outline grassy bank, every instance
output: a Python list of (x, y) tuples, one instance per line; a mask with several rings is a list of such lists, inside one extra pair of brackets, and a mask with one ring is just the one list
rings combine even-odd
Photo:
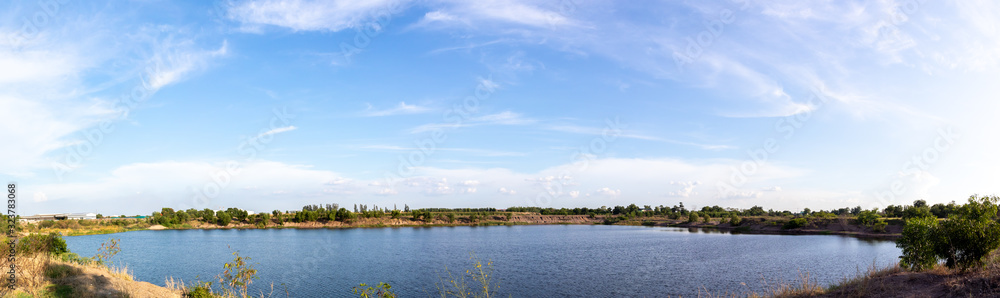
[[(180, 223), (153, 224), (147, 219), (61, 220), (63, 221), (22, 224), (21, 228), (24, 233), (40, 233), (45, 234), (53, 232), (68, 236), (106, 234), (149, 229), (275, 229), (296, 228), (313, 229), (411, 227), (490, 226), (569, 224), (590, 224), (659, 226), (719, 229), (738, 233), (781, 234), (845, 235), (849, 236), (893, 239), (898, 237), (902, 227), (902, 220), (894, 218), (886, 219), (887, 225), (877, 230), (862, 224), (855, 217), (816, 218), (777, 216), (756, 216), (741, 218), (737, 224), (730, 218), (701, 218), (695, 221), (685, 220), (663, 216), (628, 217), (624, 216), (547, 215), (524, 212), (511, 214), (511, 216), (499, 215), (487, 216), (481, 215), (477, 218), (457, 217), (450, 218), (444, 215), (433, 216), (417, 219), (410, 217), (356, 218), (349, 220), (282, 221), (270, 220), (266, 223), (235, 220), (225, 224), (209, 223), (199, 220), (190, 220)], [(793, 224), (796, 219), (801, 222)]]

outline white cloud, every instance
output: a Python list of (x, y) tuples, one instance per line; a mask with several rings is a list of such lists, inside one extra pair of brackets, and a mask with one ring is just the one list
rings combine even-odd
[(515, 190), (506, 188), (507, 187), (500, 187), (499, 189), (498, 187), (497, 193), (505, 195), (516, 195), (517, 193)]
[(443, 7), (425, 14), (417, 26), (454, 26), (473, 27), (491, 24), (510, 26), (511, 25), (519, 25), (545, 29), (576, 25), (576, 21), (562, 14), (558, 11), (539, 7), (536, 2), (526, 1), (508, 1), (487, 0), (483, 1), (442, 1)]
[(489, 125), (525, 125), (535, 123), (537, 120), (523, 117), (521, 114), (508, 111), (497, 113), (463, 119), (461, 122), (447, 123), (435, 123), (418, 126), (409, 130), (409, 132), (414, 134), (427, 132), (437, 130), (455, 129), (459, 128), (480, 126)]
[(154, 90), (158, 90), (165, 86), (181, 81), (192, 72), (206, 68), (212, 59), (226, 56), (228, 52), (228, 42), (224, 40), (218, 49), (212, 50), (204, 50), (196, 49), (192, 41), (188, 40), (179, 42), (173, 41), (172, 37), (158, 42), (154, 46), (156, 51), (149, 61), (151, 65), (148, 84)]
[[(433, 150), (438, 151), (466, 153), (474, 155), (485, 156), (523, 156), (527, 154), (519, 152), (500, 151), (472, 148), (433, 148)], [(417, 151), (430, 150), (416, 147), (405, 147), (390, 145), (367, 145), (365, 146), (360, 146), (359, 149), (394, 151)]]
[(293, 126), (287, 126), (285, 127), (281, 127), (272, 129), (257, 135), (256, 138), (260, 138), (266, 136), (291, 131), (297, 129), (297, 127)]
[(667, 193), (668, 196), (679, 197), (689, 197), (693, 194), (698, 194), (694, 192), (695, 187), (696, 187), (702, 183), (699, 181), (690, 181), (684, 182), (672, 181), (668, 184), (673, 185), (677, 185), (682, 187), (682, 189), (677, 191), (672, 191)]
[(431, 111), (431, 109), (422, 106), (412, 105), (408, 105), (404, 102), (400, 102), (398, 106), (388, 109), (382, 110), (372, 110), (369, 106), (369, 110), (363, 113), (363, 116), (369, 117), (373, 117), (390, 116), (397, 115), (416, 114), (425, 113)]
[(35, 192), (33, 195), (33, 201), (36, 202), (43, 202), (48, 201), (48, 198), (46, 194), (42, 192)]
[(247, 31), (258, 31), (258, 26), (267, 25), (283, 27), (298, 31), (339, 31), (350, 28), (360, 28), (370, 21), (377, 20), (374, 24), (381, 26), (391, 19), (391, 15), (399, 9), (402, 1), (394, 0), (331, 0), (327, 1), (315, 0), (260, 0), (258, 1), (240, 1), (232, 3), (228, 9), (229, 18), (242, 23)]
[(777, 192), (782, 191), (782, 188), (779, 186), (772, 186), (768, 187), (765, 187), (760, 190), (764, 191)]
[(596, 193), (608, 196), (615, 197), (621, 195), (621, 190), (619, 189), (613, 189), (605, 187), (596, 190)]

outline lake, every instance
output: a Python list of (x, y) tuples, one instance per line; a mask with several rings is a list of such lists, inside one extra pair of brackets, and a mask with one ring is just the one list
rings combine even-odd
[(456, 275), (474, 267), (469, 254), (493, 263), (492, 281), (499, 285), (501, 296), (526, 297), (606, 297), (619, 296), (638, 297), (695, 296), (706, 289), (714, 294), (761, 290), (765, 280), (770, 284), (797, 281), (803, 273), (825, 286), (855, 275), (874, 265), (884, 267), (897, 261), (901, 251), (891, 242), (827, 235), (753, 235), (681, 228), (589, 225), (539, 225), (528, 226), (325, 229), (213, 230), (182, 230), (138, 231), (115, 234), (65, 237), (70, 250), (83, 256), (92, 256), (106, 239), (119, 238), (121, 251), (112, 261), (128, 266), (137, 280), (164, 285), (166, 276), (192, 283), (197, 280), (210, 281), (223, 272), (223, 264), (233, 259), (232, 250), (238, 250), (241, 256), (251, 257), (260, 278), (251, 287), (254, 293), (269, 292), (273, 281), (275, 297), (284, 297), (285, 286), (293, 297), (355, 297), (350, 289), (360, 283), (388, 282), (400, 297), (436, 296), (435, 284), (448, 268)]

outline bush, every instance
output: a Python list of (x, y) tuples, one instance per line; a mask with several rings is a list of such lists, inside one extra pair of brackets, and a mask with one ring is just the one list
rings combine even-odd
[(920, 218), (907, 220), (902, 236), (896, 243), (903, 251), (901, 258), (901, 265), (911, 270), (921, 270), (931, 268), (940, 259), (945, 259), (948, 268), (959, 268), (963, 270), (982, 265), (985, 258), (990, 252), (1000, 247), (1000, 224), (996, 220), (998, 209), (997, 202), (1000, 198), (996, 197), (983, 197), (971, 196), (968, 204), (960, 207), (952, 214), (949, 219), (939, 223), (930, 215)]
[(216, 296), (212, 295), (207, 286), (201, 285), (199, 285), (194, 287), (187, 293), (187, 297), (196, 298), (212, 298)]
[(803, 227), (807, 225), (809, 221), (805, 218), (795, 218), (784, 224), (782, 228), (785, 229), (795, 229)]
[(730, 215), (730, 222), (729, 220), (730, 225), (735, 226), (739, 226), (742, 222), (742, 221), (741, 217), (740, 217), (734, 213)]
[(975, 196), (969, 199), (969, 203), (960, 208), (946, 221), (939, 224), (938, 241), (935, 249), (940, 257), (946, 259), (946, 265), (950, 268), (958, 267), (962, 269), (981, 265), (984, 258), (993, 250), (1000, 246), (1000, 225), (996, 220), (998, 208), (996, 204), (998, 197), (986, 197), (976, 198)]
[(226, 226), (230, 223), (232, 219), (231, 215), (224, 211), (217, 211), (216, 216), (218, 221), (217, 223), (222, 226)]
[(897, 241), (896, 246), (902, 250), (902, 256), (900, 256), (900, 266), (913, 271), (918, 271), (932, 268), (937, 263), (938, 258), (935, 252), (934, 243), (935, 233), (937, 233), (938, 225), (937, 219), (930, 217), (916, 218), (906, 220), (901, 236)]
[(689, 214), (688, 221), (686, 222), (691, 223), (695, 222), (698, 220), (699, 216), (697, 212), (692, 212), (690, 213)]
[(908, 219), (917, 218), (932, 217), (934, 216), (931, 212), (930, 208), (926, 206), (914, 207), (916, 206), (909, 206), (904, 209), (902, 217), (904, 220)]
[(27, 254), (43, 253), (62, 254), (68, 252), (67, 246), (65, 241), (59, 233), (52, 232), (47, 235), (37, 234), (33, 234), (20, 238), (17, 243), (17, 252)]

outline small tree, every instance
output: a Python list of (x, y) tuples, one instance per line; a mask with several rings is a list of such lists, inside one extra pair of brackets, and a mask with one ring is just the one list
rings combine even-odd
[(742, 219), (735, 213), (732, 213), (730, 216), (730, 224), (733, 226), (738, 226), (742, 223)]
[(1000, 225), (996, 220), (998, 210), (997, 197), (980, 197), (972, 196), (967, 204), (958, 209), (950, 218), (939, 225), (937, 248), (938, 255), (946, 260), (946, 265), (950, 268), (960, 267), (963, 271), (968, 268), (981, 265), (985, 257), (992, 251), (1000, 246)]
[(226, 226), (231, 222), (232, 218), (229, 214), (223, 211), (219, 211), (215, 214), (218, 219), (218, 224), (222, 226)]
[(938, 262), (938, 258), (935, 252), (935, 244), (934, 239), (937, 232), (938, 224), (937, 218), (925, 217), (923, 218), (915, 218), (906, 220), (901, 236), (897, 241), (896, 246), (902, 250), (902, 256), (900, 256), (900, 266), (913, 271), (919, 271), (932, 268)]
[(253, 264), (249, 263), (251, 257), (241, 257), (237, 250), (232, 252), (235, 257), (233, 261), (224, 264), (225, 269), (222, 275), (218, 276), (219, 282), (223, 285), (224, 296), (234, 296), (234, 293), (238, 293), (242, 297), (247, 297), (247, 289), (254, 279), (258, 279), (257, 275), (257, 270), (253, 268)]
[(689, 215), (687, 223), (692, 223), (696, 222), (699, 218), (699, 216), (697, 212), (690, 212)]

